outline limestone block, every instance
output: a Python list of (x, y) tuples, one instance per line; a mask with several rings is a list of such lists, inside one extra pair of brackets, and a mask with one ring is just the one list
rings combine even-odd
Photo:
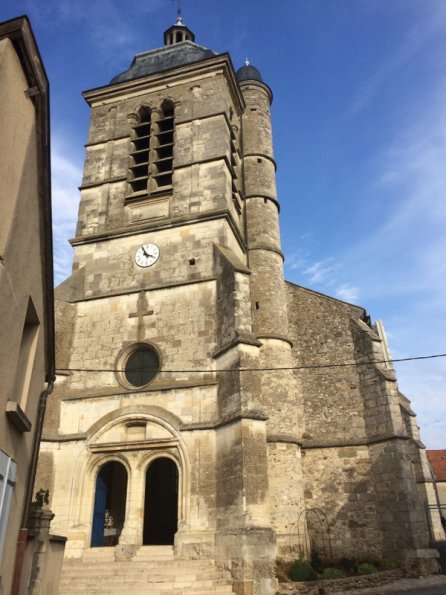
[(175, 163), (176, 168), (198, 162), (207, 161), (224, 158), (230, 159), (230, 132), (227, 120), (222, 113), (217, 115), (203, 119), (198, 119), (183, 124), (179, 123), (176, 128)]

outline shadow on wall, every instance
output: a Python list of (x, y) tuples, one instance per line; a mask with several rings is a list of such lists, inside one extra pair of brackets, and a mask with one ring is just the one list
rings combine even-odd
[[(310, 505), (301, 515), (299, 522), (299, 542), (302, 555), (308, 560), (315, 551), (324, 559), (354, 558), (366, 561), (376, 561), (386, 557), (396, 560), (411, 573), (429, 574), (438, 572), (437, 552), (429, 546), (428, 522), (423, 504), (419, 501), (415, 479), (413, 475), (408, 440), (392, 440), (369, 446), (370, 459), (356, 456), (344, 457), (342, 466), (336, 470), (336, 474), (327, 474), (322, 484), (317, 486), (317, 494), (313, 494), (310, 489), (306, 489), (306, 502)], [(349, 447), (343, 452), (352, 455), (356, 449)], [(357, 470), (362, 466), (368, 467), (368, 473)], [(312, 502), (320, 504), (319, 508), (311, 506)], [(358, 479), (358, 474), (368, 478)]]

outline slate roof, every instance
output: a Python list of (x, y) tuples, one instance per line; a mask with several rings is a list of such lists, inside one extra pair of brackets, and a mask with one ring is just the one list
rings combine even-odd
[(138, 54), (136, 54), (129, 68), (112, 79), (110, 84), (112, 84), (135, 79), (159, 72), (200, 61), (218, 55), (218, 54), (202, 46), (190, 41), (184, 41), (172, 45)]
[(251, 64), (249, 64), (242, 67), (237, 70), (236, 75), (238, 81), (252, 80), (256, 80), (262, 82), (263, 82), (262, 77), (259, 70)]
[(441, 482), (446, 481), (446, 450), (427, 450), (426, 452), (437, 482)]

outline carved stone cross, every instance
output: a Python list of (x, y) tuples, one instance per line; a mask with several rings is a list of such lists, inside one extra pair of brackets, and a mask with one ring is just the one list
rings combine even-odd
[(137, 341), (142, 341), (144, 338), (144, 317), (154, 314), (154, 311), (149, 309), (147, 298), (145, 293), (142, 289), (138, 294), (137, 305), (136, 312), (129, 314), (129, 318), (138, 318), (137, 337)]

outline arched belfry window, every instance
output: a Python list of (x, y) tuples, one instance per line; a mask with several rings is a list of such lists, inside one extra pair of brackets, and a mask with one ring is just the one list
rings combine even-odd
[(151, 110), (146, 107), (141, 108), (136, 116), (132, 115), (131, 146), (130, 156), (129, 175), (130, 194), (127, 199), (138, 199), (155, 193), (167, 191), (172, 185), (173, 170), (174, 124), (174, 105), (169, 101), (164, 101), (159, 110)]
[(152, 125), (151, 120), (151, 112), (149, 108), (143, 107), (139, 112), (136, 123), (133, 127), (131, 139), (132, 145), (130, 156), (129, 179), (132, 195), (148, 194), (149, 175), (151, 134)]
[(155, 183), (155, 190), (164, 188), (172, 185), (173, 169), (174, 124), (174, 107), (171, 102), (166, 101), (162, 103), (160, 116), (156, 124), (156, 132), (154, 141), (154, 169), (153, 176)]

